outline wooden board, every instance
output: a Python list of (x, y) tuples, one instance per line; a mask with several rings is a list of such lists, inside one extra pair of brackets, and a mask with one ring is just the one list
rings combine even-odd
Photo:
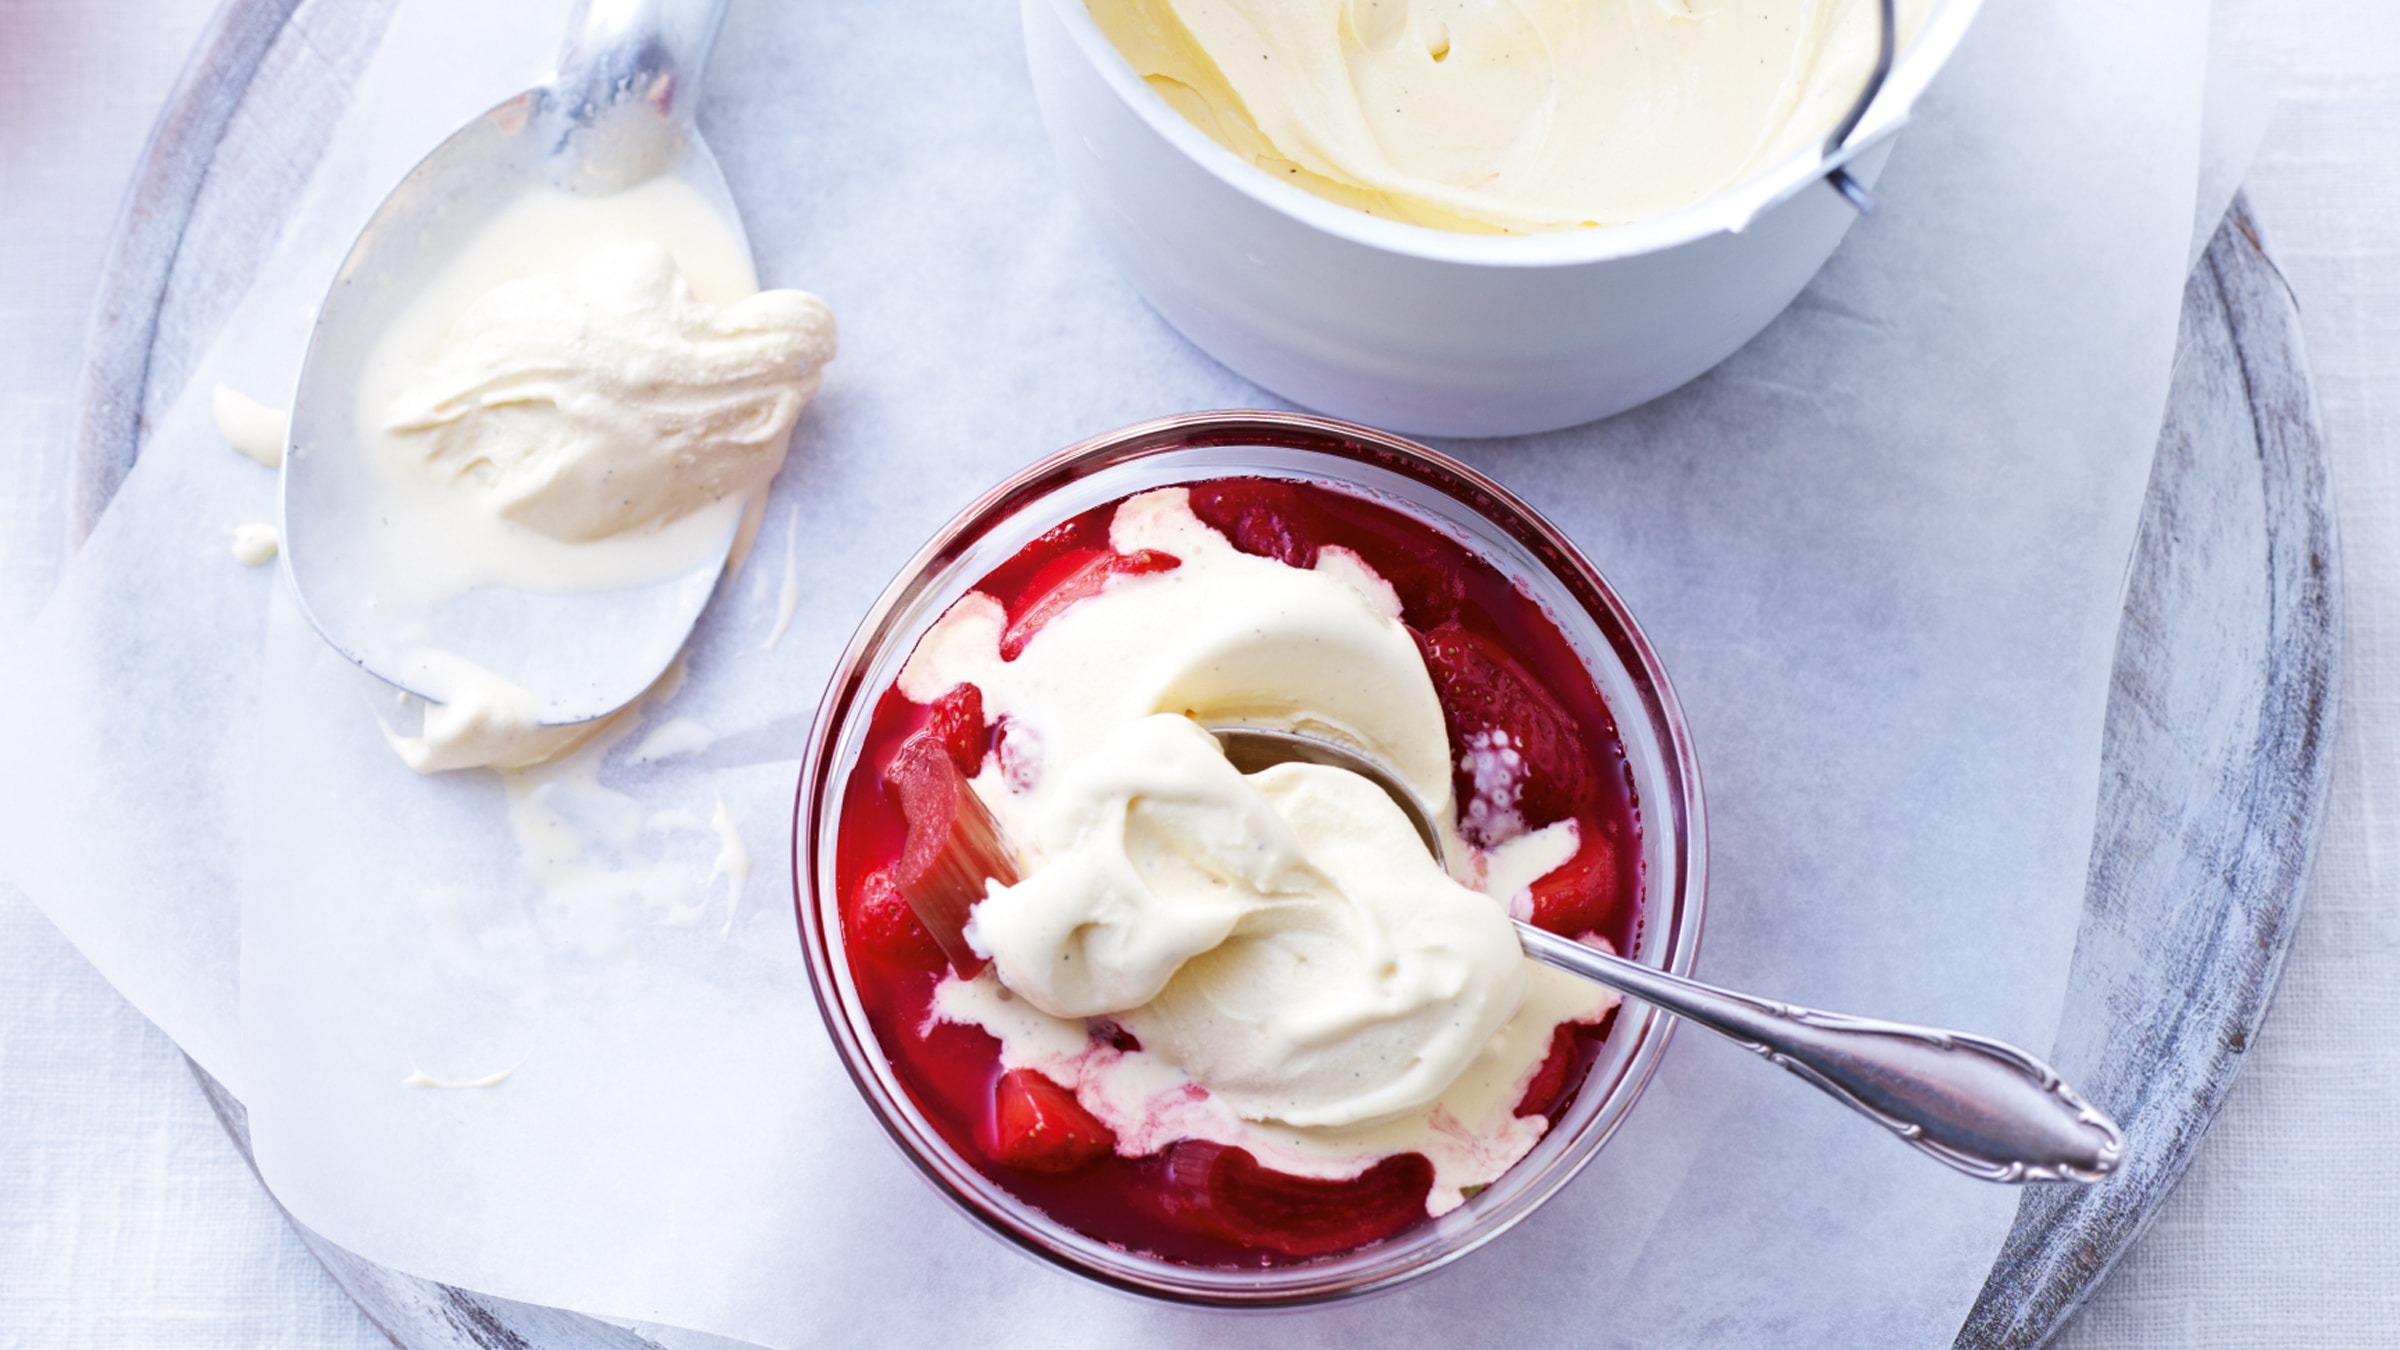
[(2139, 1234), (2192, 1160), (2265, 1016), (2305, 895), (2328, 792), (2342, 635), (2339, 576), (2324, 445), (2292, 297), (2243, 199), (2237, 196), (2186, 288), (2170, 394), (2132, 567), (2112, 678), (2094, 852), (2054, 1063), (2124, 1125), (2130, 1146), (2121, 1171), (2102, 1187), (2031, 1189), (1957, 1345), (2038, 1346), (2083, 1302)]
[[(2121, 1174), (2100, 1188), (2032, 1188), (1957, 1343), (1963, 1347), (2040, 1345), (2060, 1326), (2135, 1239), (2193, 1157), (2265, 1015), (2305, 890), (2326, 796), (2342, 628), (2325, 458), (2293, 303), (2244, 203), (2237, 199), (2187, 288), (2172, 388), (2129, 581), (2109, 704), (2097, 832), (2056, 1063), (2126, 1125), (2130, 1148)], [(173, 397), (258, 267), (389, 15), (393, 0), (226, 0), (154, 131), (104, 277), (87, 358), (70, 498), (79, 539), (137, 457), (152, 413)], [(303, 1239), (376, 1324), (408, 1349), (656, 1346), (655, 1339), (584, 1316), (491, 1298), (403, 1275), (354, 1257), (294, 1224)], [(201, 1075), (229, 1135), (249, 1152), (241, 1105)], [(731, 1344), (678, 1331), (664, 1337), (678, 1347)]]

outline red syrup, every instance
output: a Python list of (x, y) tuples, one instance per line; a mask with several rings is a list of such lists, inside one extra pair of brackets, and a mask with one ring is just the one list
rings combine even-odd
[[(878, 1042), (912, 1101), (958, 1155), (1027, 1204), (1093, 1239), (1191, 1266), (1286, 1266), (1353, 1250), (1422, 1224), (1433, 1171), (1421, 1154), (1396, 1155), (1343, 1182), (1274, 1173), (1240, 1149), (1188, 1140), (1142, 1158), (1121, 1157), (1068, 1091), (1001, 1071), (998, 1042), (979, 1028), (932, 1020), (928, 1014), (945, 958), (891, 882), (904, 856), (908, 827), (884, 774), (920, 731), (945, 745), (965, 768), (1006, 736), (1006, 727), (981, 724), (981, 695), (966, 685), (930, 705), (915, 704), (891, 687), (880, 695), (844, 795), (835, 870), (850, 969)], [(1615, 721), (1574, 650), (1540, 606), (1465, 545), (1396, 509), (1326, 486), (1254, 477), (1189, 484), (1193, 511), (1245, 552), (1308, 568), (1328, 545), (1351, 549), (1393, 587), (1437, 687), (1452, 747), (1462, 832), (1478, 846), (1570, 817), (1578, 823), (1580, 852), (1534, 886), (1536, 924), (1574, 937), (1593, 932), (1630, 951), (1640, 923), (1639, 814)], [(1116, 555), (1107, 545), (1114, 501), (1060, 524), (987, 574), (973, 587), (1000, 602), (1009, 617), (1003, 649), (1011, 658), (1041, 625), (1117, 575), (1175, 567), (1172, 555)], [(1557, 1121), (1570, 1106), (1616, 1017), (1561, 1029), (1517, 1110)], [(1477, 766), (1513, 752), (1524, 768), (1512, 801), (1477, 801)], [(1095, 1040), (1125, 1039), (1123, 1031), (1096, 1021)]]

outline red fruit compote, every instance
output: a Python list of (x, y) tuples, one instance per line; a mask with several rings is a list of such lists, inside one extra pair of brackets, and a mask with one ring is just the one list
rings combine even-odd
[[(1652, 1019), (1611, 999), (1517, 1033), (1520, 1062), (1506, 1070), (1512, 1123), (1472, 1148), (1372, 1147), (1330, 1158), (1261, 1144), (1307, 1133), (1268, 1122), (1258, 1134), (1176, 1124), (1208, 1116), (1205, 1084), (1147, 1062), (1139, 1041), (1117, 1019), (1093, 1016), (1074, 1028), (1079, 1038), (1036, 1058), (962, 1014), (957, 994), (997, 973), (960, 937), (984, 884), (1017, 882), (1004, 833), (976, 797), (1023, 791), (1033, 777), (1062, 770), (1011, 742), (1012, 721), (987, 709), (986, 691), (967, 681), (909, 697), (900, 678), (859, 690), (852, 719), (864, 718), (836, 799), (830, 888), (816, 920), (839, 931), (832, 944), (890, 1082), (965, 1169), (1037, 1214), (1138, 1266), (1286, 1274), (1284, 1286), (1306, 1288), (1296, 1269), (1412, 1245), (1429, 1249), (1428, 1227), (1475, 1198), (1571, 1114), (1592, 1066), (1619, 1040), (1649, 1036)], [(1472, 546), (1359, 486), (1281, 476), (1196, 476), (1175, 488), (1190, 513), (1242, 555), (1315, 570), (1330, 549), (1384, 585), (1430, 679), (1448, 744), (1452, 874), (1537, 927), (1639, 955), (1650, 905), (1643, 843), (1647, 802), (1605, 696), (1551, 611)], [(1113, 547), (1110, 526), (1132, 491), (1080, 510), (986, 567), (965, 587), (998, 604), (991, 622), (999, 661), (1015, 662), (1048, 626), (1092, 599), (1182, 565), (1173, 551)], [(1639, 1090), (1634, 1062), (1615, 1044), (1608, 1091)], [(1535, 835), (1554, 842), (1532, 869), (1501, 864)], [(1435, 1132), (1464, 1130), (1435, 1104)], [(1491, 1171), (1452, 1174), (1460, 1155)]]

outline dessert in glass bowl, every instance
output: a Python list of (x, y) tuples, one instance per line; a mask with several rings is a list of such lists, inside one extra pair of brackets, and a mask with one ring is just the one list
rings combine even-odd
[[(818, 996), (849, 1067), (889, 1131), (942, 1189), (1004, 1235), (1087, 1274), (1152, 1294), (1218, 1303), (1292, 1302), (1380, 1288), (1466, 1251), (1520, 1217), (1582, 1164), (1632, 1104), (1664, 1037), (1656, 1015), (1523, 957), (1509, 916), (1680, 971), (1696, 942), (1701, 848), (1690, 749), (1654, 657), (1599, 578), (1559, 536), (1486, 479), (1407, 442), (1316, 418), (1219, 413), (1146, 425), (1074, 448), (1006, 483), (947, 529), (877, 607), (836, 675), (806, 762), (796, 841), (802, 922)], [(1235, 765), (1212, 730), (1292, 732), (1366, 756), (1424, 808), (1431, 839), (1368, 777), (1320, 764)]]

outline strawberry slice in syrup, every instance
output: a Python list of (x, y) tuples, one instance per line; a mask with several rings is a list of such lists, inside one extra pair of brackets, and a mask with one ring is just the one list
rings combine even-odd
[(1578, 1058), (1577, 1028), (1572, 1024), (1562, 1024), (1554, 1029), (1551, 1045), (1544, 1060), (1530, 1080), (1513, 1113), (1520, 1117), (1547, 1115), (1559, 1102), (1567, 1088)]
[(1169, 1146), (1163, 1200), (1169, 1212), (1226, 1241), (1296, 1257), (1310, 1257), (1351, 1249), (1389, 1236), (1423, 1219), (1433, 1177), (1432, 1163), (1420, 1153), (1405, 1153), (1385, 1158), (1354, 1179), (1332, 1181), (1285, 1174), (1263, 1166), (1247, 1150), (1204, 1141), (1185, 1141)]
[(1622, 887), (1615, 841), (1586, 822), (1582, 822), (1582, 835), (1576, 855), (1530, 885), (1534, 923), (1543, 929), (1576, 939), (1593, 932), (1605, 932), (1618, 911)]
[(1079, 1170), (1115, 1152), (1114, 1132), (1085, 1109), (1069, 1090), (1034, 1069), (1015, 1069), (1002, 1074), (995, 1087), (993, 1158), (1004, 1165), (1024, 1170), (1055, 1174)]
[(869, 874), (859, 888), (850, 908), (847, 930), (851, 941), (871, 956), (910, 970), (938, 970), (947, 956), (898, 889), (889, 872), (879, 871)]
[(1113, 577), (1128, 575), (1145, 575), (1172, 570), (1180, 565), (1182, 559), (1162, 551), (1144, 549), (1127, 555), (1104, 548), (1063, 554), (1042, 567), (1029, 582), (1025, 593), (1032, 598), (1017, 609), (999, 641), (999, 653), (1004, 661), (1014, 661), (1035, 633), (1076, 603), (1099, 593)]
[(985, 755), (991, 747), (991, 730), (985, 724), (981, 691), (975, 684), (962, 682), (939, 697), (930, 706), (926, 731), (944, 746), (961, 774), (970, 779), (980, 772)]
[[(1493, 639), (1452, 619), (1416, 636), (1444, 712), (1452, 746), (1468, 745), (1474, 737), (1502, 731), (1525, 764), (1521, 795), (1514, 804), (1528, 827), (1536, 828), (1569, 816), (1589, 814), (1590, 768), (1574, 722), (1519, 662)], [(1457, 766), (1455, 783), (1462, 805), (1472, 800), (1476, 788), (1469, 769)]]

